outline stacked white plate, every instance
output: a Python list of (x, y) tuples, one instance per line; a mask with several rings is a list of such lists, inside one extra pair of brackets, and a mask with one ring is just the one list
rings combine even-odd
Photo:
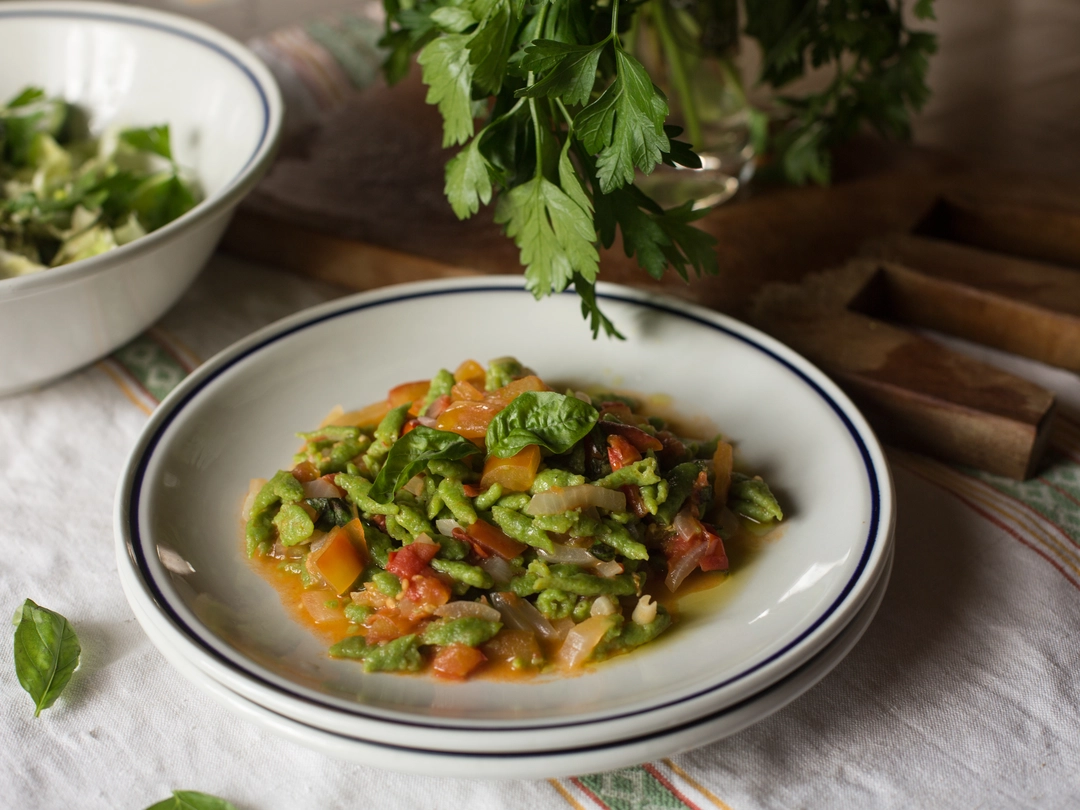
[[(817, 369), (784, 346), (739, 322), (713, 312), (622, 287), (600, 285), (599, 302), (626, 340), (591, 339), (573, 294), (536, 302), (517, 276), (399, 286), (339, 300), (286, 319), (247, 338), (201, 366), (156, 411), (136, 445), (117, 492), (116, 519), (118, 566), (127, 598), (147, 634), (179, 671), (235, 712), (310, 747), (371, 765), (434, 774), (496, 778), (535, 778), (605, 770), (661, 757), (730, 735), (785, 705), (821, 679), (853, 646), (873, 617), (886, 587), (892, 554), (894, 499), (886, 461), (870, 429), (849, 400)], [(722, 585), (681, 599), (677, 625), (654, 643), (570, 677), (552, 675), (521, 682), (446, 683), (424, 676), (364, 673), (355, 662), (330, 659), (324, 642), (290, 619), (277, 593), (244, 558), (239, 511), (250, 480), (288, 465), (296, 446), (295, 432), (314, 427), (335, 404), (354, 409), (380, 399), (397, 383), (431, 377), (439, 368), (515, 355), (547, 381), (665, 395), (681, 417), (733, 438), (741, 463), (766, 477), (785, 509), (784, 526), (751, 549)]]

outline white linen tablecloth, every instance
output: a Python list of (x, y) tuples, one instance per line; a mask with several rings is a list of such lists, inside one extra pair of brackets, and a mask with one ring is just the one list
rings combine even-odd
[(273, 736), (227, 712), (178, 674), (143, 634), (124, 599), (115, 570), (112, 516), (116, 480), (150, 409), (195, 365), (256, 328), (345, 291), (280, 272), (216, 256), (188, 294), (155, 328), (110, 358), (39, 391), (0, 400), (0, 608), (11, 614), (27, 597), (70, 618), (83, 646), (82, 664), (61, 699), (37, 719), (14, 674), (12, 632), (0, 644), (0, 807), (140, 810), (182, 788), (225, 797), (242, 810), (296, 810), (300, 808), (732, 808), (1067, 808), (1080, 806), (1080, 422), (1080, 385), (1074, 375), (990, 352), (985, 354), (1059, 393), (1063, 419), (1040, 477), (1022, 485), (891, 450), (899, 514), (893, 577), (878, 615), (857, 647), (821, 683), (787, 707), (737, 735), (700, 749), (612, 773), (544, 781), (497, 782), (405, 776), (329, 758)]

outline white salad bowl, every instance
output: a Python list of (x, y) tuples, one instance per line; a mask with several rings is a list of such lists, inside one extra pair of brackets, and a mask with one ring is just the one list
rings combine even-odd
[[(863, 610), (883, 578), (891, 552), (894, 506), (889, 470), (877, 441), (855, 407), (820, 371), (786, 347), (740, 322), (704, 309), (615, 286), (600, 285), (600, 303), (627, 338), (591, 340), (572, 293), (536, 302), (517, 276), (405, 285), (342, 299), (294, 316), (256, 333), (204, 364), (158, 407), (134, 450), (117, 492), (116, 517), (118, 566), (124, 591), (153, 642), (191, 673), (292, 721), (355, 739), (415, 750), (515, 754), (566, 749), (568, 743), (598, 746), (695, 724), (782, 681), (827, 647)], [(431, 377), (439, 368), (514, 354), (552, 384), (608, 387), (669, 398), (672, 410), (710, 434), (720, 429), (734, 441), (740, 462), (767, 479), (787, 512), (781, 529), (758, 543), (722, 585), (680, 600), (677, 624), (654, 643), (569, 677), (552, 673), (529, 681), (446, 683), (424, 676), (365, 674), (356, 662), (330, 659), (325, 642), (291, 620), (276, 591), (244, 559), (240, 509), (249, 481), (290, 465), (298, 431), (315, 427), (336, 404), (352, 409), (381, 399), (397, 383)]]
[(0, 3), (0, 99), (6, 101), (28, 86), (39, 87), (87, 110), (93, 133), (111, 125), (138, 127), (169, 124), (176, 163), (191, 172), (202, 191), (203, 201), (181, 217), (136, 241), (98, 256), (24, 276), (0, 280), (0, 344), (8, 348), (0, 365), (0, 396), (43, 384), (103, 356), (153, 323), (175, 302), (200, 271), (227, 224), (233, 209), (268, 169), (278, 142), (283, 109), (279, 91), (269, 71), (249, 50), (209, 26), (177, 16), (121, 4), (36, 1)]

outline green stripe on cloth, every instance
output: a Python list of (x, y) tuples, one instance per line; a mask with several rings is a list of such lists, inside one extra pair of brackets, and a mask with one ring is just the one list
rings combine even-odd
[(610, 772), (579, 777), (575, 780), (600, 803), (611, 810), (662, 810), (668, 808), (683, 810), (689, 806), (666, 785), (642, 767), (633, 767)]
[(113, 353), (112, 357), (151, 397), (159, 402), (179, 384), (187, 375), (187, 371), (174, 356), (157, 341), (148, 334), (142, 334)]

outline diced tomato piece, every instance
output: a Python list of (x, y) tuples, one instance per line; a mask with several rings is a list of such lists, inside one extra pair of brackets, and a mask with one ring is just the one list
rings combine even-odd
[(492, 552), (479, 544), (463, 529), (459, 527), (455, 527), (452, 531), (453, 538), (465, 543), (469, 544), (472, 548), (474, 554), (481, 559), (486, 559), (491, 557)]
[(401, 435), (402, 437), (421, 424), (418, 418), (412, 418), (405, 422), (405, 423), (402, 427), (400, 436)]
[(416, 623), (403, 616), (394, 608), (382, 608), (367, 618), (364, 623), (366, 630), (364, 636), (366, 641), (372, 644), (391, 640), (413, 632)]
[(641, 493), (641, 489), (638, 485), (628, 484), (619, 488), (627, 497), (627, 508), (635, 517), (644, 518), (649, 512)]
[(619, 434), (612, 434), (607, 436), (608, 450), (608, 459), (613, 471), (619, 469), (642, 459), (641, 454), (633, 444)]
[(617, 401), (603, 401), (597, 405), (602, 422), (605, 415), (612, 415), (618, 418), (623, 424), (633, 425), (637, 420), (631, 409), (625, 402)]
[(437, 607), (448, 603), (452, 594), (450, 587), (440, 579), (422, 574), (415, 574), (409, 580), (409, 585), (402, 597), (417, 605), (431, 605)]
[(415, 575), (422, 573), (430, 561), (439, 552), (440, 548), (436, 543), (421, 543), (415, 542), (397, 551), (390, 551), (386, 570), (397, 575), (404, 581), (408, 580)]
[(606, 435), (619, 435), (641, 452), (652, 450), (658, 452), (662, 450), (665, 445), (655, 436), (634, 425), (611, 421), (602, 420), (596, 424)]
[(474, 498), (480, 495), (485, 490), (482, 487), (471, 484), (463, 484), (463, 489), (466, 495), (471, 498)]
[(509, 664), (517, 660), (528, 666), (539, 666), (543, 661), (543, 654), (538, 641), (533, 633), (525, 630), (517, 630), (503, 629), (493, 638), (484, 644), (482, 649), (489, 660), (504, 662)]
[(451, 404), (451, 395), (444, 394), (436, 398), (428, 407), (424, 414), (427, 418), (436, 418)]
[(396, 408), (408, 403), (417, 403), (423, 400), (426, 396), (430, 387), (430, 380), (422, 380), (400, 384), (389, 391), (388, 398), (390, 408)]
[(453, 644), (446, 647), (441, 648), (432, 661), (432, 669), (435, 675), (442, 678), (457, 680), (463, 680), (477, 667), (486, 661), (484, 654), (478, 649), (462, 644)]
[(515, 455), (505, 459), (494, 455), (487, 456), (481, 478), (481, 487), (485, 489), (497, 483), (507, 492), (525, 492), (531, 487), (541, 460), (540, 448), (536, 445), (528, 445)]
[(469, 359), (462, 362), (454, 372), (454, 378), (456, 382), (469, 382), (476, 385), (482, 389), (486, 379), (486, 373), (483, 367), (473, 359)]
[(481, 402), (461, 401), (450, 404), (437, 418), (435, 428), (441, 430), (453, 432), (470, 439), (484, 438), (491, 422), (495, 415), (503, 409), (504, 405), (490, 402)]
[(707, 525), (703, 523), (704, 535), (710, 544), (700, 562), (700, 569), (706, 572), (719, 570), (726, 571), (729, 567), (729, 562), (722, 538)]
[(292, 475), (298, 482), (303, 483), (314, 481), (320, 477), (319, 471), (315, 465), (308, 461), (304, 461), (297, 465), (290, 471)]
[(484, 400), (484, 392), (482, 388), (474, 384), (470, 380), (466, 380), (457, 383), (452, 387), (450, 397), (453, 402), (462, 401), (467, 401), (480, 402)]
[(498, 555), (507, 560), (513, 559), (523, 553), (528, 546), (509, 537), (498, 528), (480, 518), (466, 529), (467, 534), (476, 543), (488, 551)]
[(349, 531), (342, 527), (334, 527), (328, 537), (326, 544), (317, 551), (311, 553), (308, 561), (338, 594), (347, 592), (362, 572), (365, 564), (365, 559), (354, 545)]
[(663, 449), (658, 452), (658, 458), (662, 467), (666, 469), (687, 460), (689, 454), (684, 444), (670, 431), (663, 430), (658, 432), (657, 437), (661, 443)]
[(709, 489), (709, 481), (706, 473), (703, 469), (696, 478), (688, 500), (689, 507), (694, 517), (701, 518), (701, 511), (700, 506), (703, 496), (703, 492)]

